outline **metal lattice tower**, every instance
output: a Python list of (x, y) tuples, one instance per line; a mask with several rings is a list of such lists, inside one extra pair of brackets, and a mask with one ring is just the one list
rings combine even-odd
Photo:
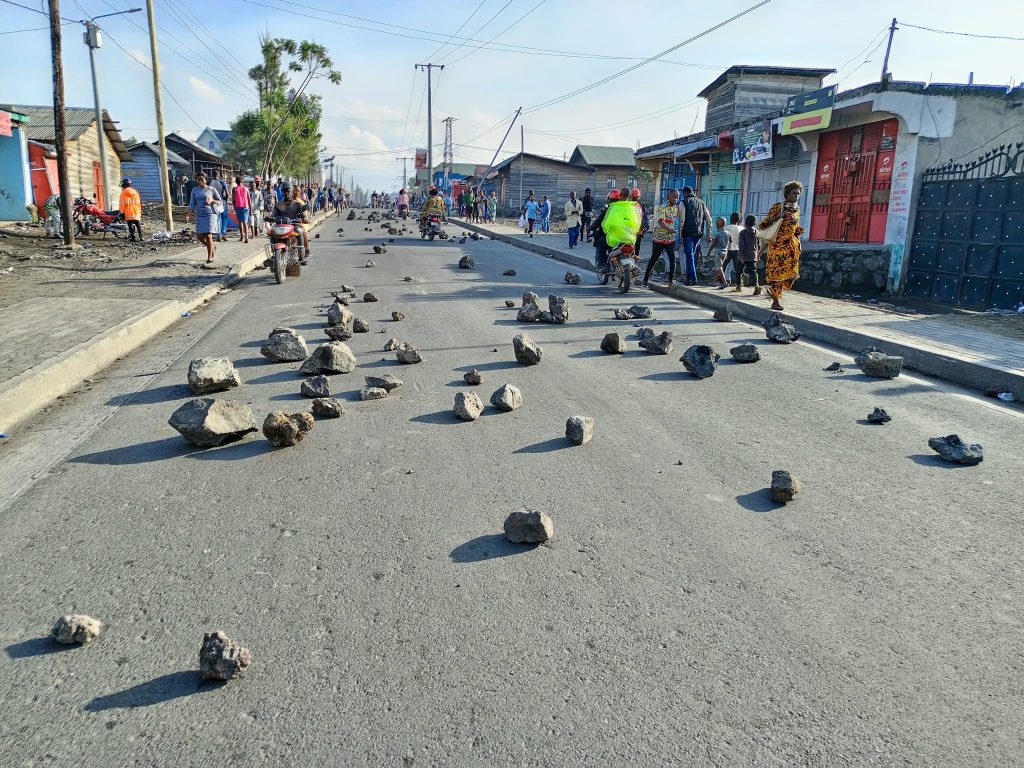
[(455, 120), (453, 117), (448, 117), (443, 121), (445, 124), (445, 132), (443, 162), (443, 187), (446, 193), (451, 188), (449, 182), (453, 167), (453, 140), (452, 125)]

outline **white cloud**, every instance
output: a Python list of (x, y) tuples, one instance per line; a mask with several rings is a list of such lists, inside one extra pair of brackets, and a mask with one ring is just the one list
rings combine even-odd
[(345, 146), (358, 149), (373, 150), (386, 150), (390, 149), (385, 141), (375, 133), (362, 129), (355, 125), (351, 125), (346, 132)]
[(126, 52), (128, 56), (146, 67), (151, 67), (151, 55), (137, 48), (131, 47), (126, 49)]
[(209, 101), (218, 102), (224, 102), (224, 97), (218, 89), (200, 78), (189, 75), (188, 82), (193, 91), (202, 98)]

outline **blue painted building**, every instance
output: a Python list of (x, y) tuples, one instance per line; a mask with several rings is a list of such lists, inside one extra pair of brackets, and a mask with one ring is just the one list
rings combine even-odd
[[(132, 161), (122, 163), (122, 175), (131, 180), (133, 187), (138, 190), (143, 201), (152, 202), (162, 202), (159, 156), (159, 147), (155, 144), (141, 142), (128, 148), (133, 157)], [(190, 162), (168, 149), (167, 155), (172, 194), (176, 193), (177, 187), (175, 180), (180, 176), (190, 176)]]
[(7, 119), (6, 115), (10, 115), (11, 131), (10, 136), (0, 134), (0, 221), (23, 221), (32, 219), (26, 206), (32, 201), (32, 190), (29, 169), (28, 147), (25, 127), (29, 120), (28, 116), (11, 110), (0, 115), (6, 125)]

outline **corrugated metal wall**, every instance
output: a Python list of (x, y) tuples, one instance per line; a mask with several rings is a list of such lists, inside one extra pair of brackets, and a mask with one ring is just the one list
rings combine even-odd
[[(150, 202), (162, 202), (162, 195), (158, 156), (142, 148), (133, 151), (134, 161), (122, 164), (122, 175), (130, 179), (134, 187), (138, 190), (143, 201)], [(188, 166), (172, 166), (172, 174), (176, 168), (178, 174), (188, 174)]]

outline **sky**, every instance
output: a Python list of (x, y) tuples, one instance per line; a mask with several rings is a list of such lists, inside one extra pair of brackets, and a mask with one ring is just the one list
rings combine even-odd
[[(587, 0), (452, 0), (446, 3), (253, 0), (155, 0), (166, 127), (194, 140), (205, 126), (223, 128), (257, 100), (246, 71), (259, 61), (259, 35), (314, 40), (326, 46), (343, 78), (340, 86), (318, 81), (310, 90), (324, 97), (323, 146), (350, 179), (367, 189), (394, 190), (402, 177), (400, 160), (427, 143), (426, 75), (413, 67), (426, 61), (446, 65), (433, 73), (434, 165), (441, 163), (445, 117), (453, 117), (454, 162), (490, 163), (517, 107), (524, 109), (498, 160), (520, 150), (520, 127), (525, 151), (559, 158), (570, 155), (577, 143), (638, 147), (704, 129), (703, 101), (695, 95), (732, 64), (836, 68), (826, 83), (849, 89), (879, 79), (890, 21), (899, 18), (888, 69), (896, 80), (967, 82), (1007, 85), (1024, 80), (1024, 40), (998, 40), (966, 35), (1022, 35), (1021, 18), (1011, 19), (1009, 0), (858, 0), (772, 0), (725, 26), (703, 33), (756, 4), (759, 0), (719, 0), (715, 3)], [(156, 129), (145, 12), (98, 20), (107, 39), (97, 56), (103, 106), (119, 124), (124, 137), (155, 140)], [(6, 49), (0, 63), (0, 103), (41, 105), (53, 103), (49, 34), (42, 0), (0, 0), (0, 40)], [(93, 106), (88, 52), (78, 20), (142, 5), (142, 0), (61, 0), (64, 37), (65, 98), (68, 106)], [(593, 88), (572, 94), (636, 64), (636, 69)], [(682, 43), (681, 47), (647, 64), (643, 61)], [(951, 35), (914, 28), (909, 25), (968, 34)]]

